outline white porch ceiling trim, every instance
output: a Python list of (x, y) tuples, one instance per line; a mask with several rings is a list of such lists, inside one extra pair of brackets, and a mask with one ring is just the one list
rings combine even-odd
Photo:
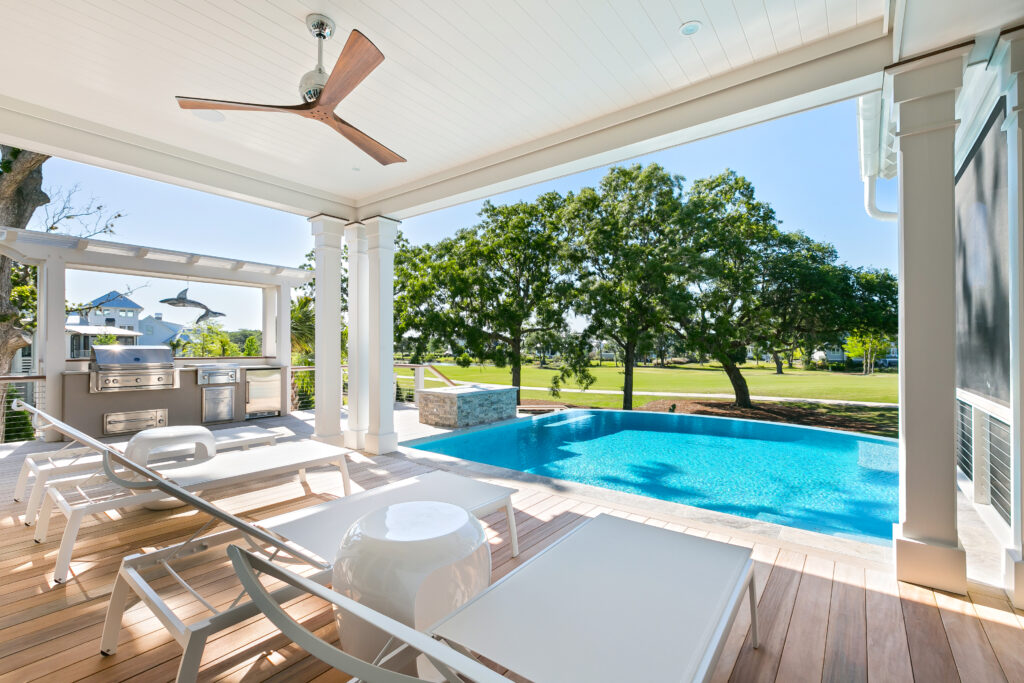
[(322, 213), (348, 219), (355, 215), (351, 200), (317, 194), (302, 186), (287, 183), (279, 178), (259, 175), (252, 171), (214, 158), (200, 155), (32, 104), (0, 95), (0, 142), (38, 152), (254, 203), (289, 212), (310, 216)]
[(280, 285), (301, 286), (313, 279), (312, 271), (263, 263), (242, 261), (192, 253), (42, 232), (0, 227), (0, 253), (20, 262), (39, 265), (56, 258), (72, 269), (85, 270), (139, 276), (151, 276), (210, 283), (258, 287), (274, 287)]
[(378, 215), (404, 218), (615, 162), (863, 94), (880, 87), (880, 72), (891, 60), (891, 37), (883, 34), (883, 22), (878, 20), (795, 50), (750, 65), (503, 152), (358, 202), (302, 187), (281, 178), (261, 175), (247, 169), (18, 100), (0, 96), (0, 141), (33, 150), (304, 215), (328, 214), (347, 220), (360, 220)]
[(883, 69), (891, 63), (891, 36), (881, 36), (882, 24), (880, 20), (795, 51), (736, 70), (718, 78), (707, 81), (524, 146), (478, 162), (419, 187), (403, 190), (357, 205), (357, 220), (381, 214), (401, 219), (642, 155), (872, 92), (881, 89)]

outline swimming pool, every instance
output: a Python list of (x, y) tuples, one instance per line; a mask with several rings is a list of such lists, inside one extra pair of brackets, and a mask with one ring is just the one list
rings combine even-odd
[(874, 543), (890, 542), (898, 513), (898, 453), (897, 440), (809, 427), (703, 416), (604, 410), (573, 410), (435, 439), (423, 439), (404, 444), (414, 448), (524, 472), (628, 492), (750, 518)]

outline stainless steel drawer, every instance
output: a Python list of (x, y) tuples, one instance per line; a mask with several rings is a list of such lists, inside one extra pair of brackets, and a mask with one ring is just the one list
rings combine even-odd
[(151, 409), (147, 410), (105, 413), (103, 421), (103, 431), (104, 435), (110, 435), (134, 432), (157, 427), (167, 426), (168, 413), (167, 409)]
[(209, 386), (202, 389), (202, 423), (231, 421), (235, 419), (235, 386)]

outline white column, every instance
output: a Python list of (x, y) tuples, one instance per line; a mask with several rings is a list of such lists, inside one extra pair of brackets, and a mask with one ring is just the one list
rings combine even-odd
[(392, 219), (381, 217), (363, 220), (367, 237), (369, 270), (369, 423), (365, 441), (365, 450), (375, 454), (387, 453), (397, 449), (397, 435), (394, 428), (393, 357), (393, 305), (394, 247), (398, 222)]
[(1008, 183), (1010, 287), (1009, 303), (1011, 396), (1010, 407), (1012, 469), (1011, 474), (1012, 500), (1011, 543), (1005, 550), (1003, 565), (1004, 584), (1015, 608), (1024, 608), (1024, 482), (1022, 475), (1024, 440), (1024, 375), (1024, 260), (1024, 121), (1020, 115), (1024, 102), (1024, 31), (1017, 31), (1002, 37), (993, 62), (999, 64), (1002, 89), (1006, 99), (1006, 117), (1004, 122), (1008, 151)]
[[(38, 321), (41, 329), (42, 349), (36, 349), (43, 362), (42, 371), (46, 378), (45, 385), (45, 405), (43, 409), (49, 414), (58, 419), (62, 417), (62, 391), (63, 373), (66, 369), (65, 294), (65, 284), (66, 266), (63, 260), (56, 258), (48, 258), (38, 270)], [(53, 430), (47, 430), (44, 435), (45, 441), (56, 441), (62, 437)]]
[(274, 287), (262, 287), (262, 347), (261, 354), (266, 357), (273, 357), (277, 355), (277, 330), (276, 323), (278, 290)]
[(276, 353), (274, 354), (277, 364), (284, 366), (290, 366), (292, 345), (291, 332), (291, 299), (292, 289), (290, 285), (282, 284), (277, 287), (277, 293), (275, 298), (277, 308), (275, 318)]
[(359, 223), (352, 223), (345, 228), (345, 238), (348, 249), (348, 386), (347, 426), (344, 437), (346, 447), (363, 450), (369, 422), (369, 375), (368, 371), (369, 351), (369, 304), (367, 240), (364, 226)]
[(899, 289), (900, 407), (899, 422), (900, 516), (894, 532), (897, 577), (901, 580), (966, 594), (966, 559), (957, 534), (955, 467), (955, 407), (954, 170), (955, 97), (962, 80), (964, 51), (951, 51), (890, 69), (898, 118), (899, 234)]
[(282, 415), (289, 414), (291, 409), (291, 286), (287, 284), (279, 284), (276, 290), (275, 300), (276, 308), (274, 319), (275, 328), (271, 331), (275, 339), (275, 363), (282, 368), (282, 381), (281, 410)]
[(315, 406), (314, 439), (341, 444), (340, 420), (341, 406), (341, 354), (340, 273), (341, 243), (345, 221), (325, 215), (319, 215), (310, 219), (315, 243), (315, 310), (316, 314), (315, 331)]

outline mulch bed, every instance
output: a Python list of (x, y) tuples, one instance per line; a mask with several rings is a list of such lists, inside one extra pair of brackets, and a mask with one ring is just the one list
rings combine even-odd
[[(884, 408), (857, 406), (775, 402), (756, 402), (752, 409), (738, 408), (727, 401), (713, 400), (657, 399), (637, 409), (642, 411), (670, 412), (674, 404), (676, 413), (683, 413), (780, 422), (866, 433), (893, 437), (897, 435), (898, 411), (896, 407)], [(523, 405), (563, 405), (570, 408), (583, 407), (566, 402), (535, 399), (522, 399)]]

